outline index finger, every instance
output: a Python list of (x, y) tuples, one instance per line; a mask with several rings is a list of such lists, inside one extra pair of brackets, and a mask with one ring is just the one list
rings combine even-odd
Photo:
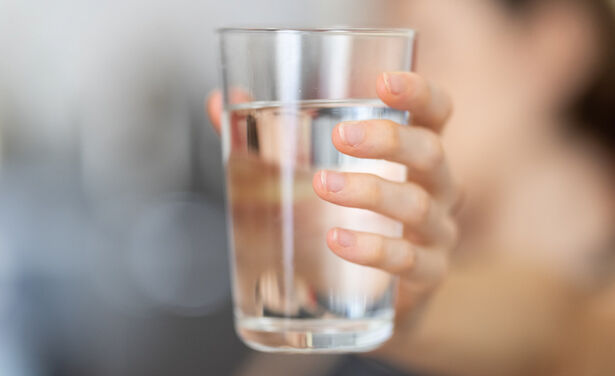
[(382, 101), (390, 107), (398, 110), (409, 111), (411, 115), (413, 123), (430, 128), (437, 132), (441, 131), (452, 112), (452, 100), (446, 92), (437, 86), (416, 73), (408, 72), (387, 72), (382, 74), (378, 77), (377, 86), (377, 92)]

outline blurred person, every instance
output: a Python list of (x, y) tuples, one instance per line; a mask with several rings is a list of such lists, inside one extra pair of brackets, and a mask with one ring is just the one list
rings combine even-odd
[[(395, 184), (369, 175), (320, 172), (314, 177), (313, 188), (322, 199), (345, 206), (368, 208), (406, 223), (403, 240), (330, 228), (326, 242), (334, 253), (349, 261), (378, 268), (401, 276), (396, 336), (372, 355), (401, 371), (355, 357), (333, 368), (330, 375), (401, 375), (407, 372), (442, 375), (614, 375), (615, 363), (609, 351), (615, 343), (615, 200), (613, 195), (615, 148), (615, 17), (609, 0), (433, 0), (429, 1), (398, 1), (391, 4), (391, 23), (400, 26), (414, 25), (420, 32), (419, 73), (384, 72), (376, 83), (380, 97), (388, 106), (412, 112), (414, 127), (402, 127), (391, 122), (366, 119), (360, 124), (338, 124), (332, 135), (333, 144), (343, 153), (358, 157), (387, 159), (405, 164), (410, 171), (407, 184)], [(220, 128), (221, 97), (218, 92), (210, 97), (206, 106), (215, 127)], [(278, 373), (291, 372), (293, 366), (280, 360)], [(458, 209), (462, 190), (464, 204)]]

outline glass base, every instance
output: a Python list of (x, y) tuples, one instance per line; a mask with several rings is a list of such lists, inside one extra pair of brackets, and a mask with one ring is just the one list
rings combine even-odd
[(389, 339), (393, 331), (393, 324), (391, 319), (364, 319), (360, 320), (340, 319), (319, 319), (315, 320), (299, 319), (267, 318), (255, 318), (245, 317), (236, 319), (236, 331), (245, 344), (255, 350), (267, 352), (300, 353), (336, 353), (367, 352), (375, 349)]

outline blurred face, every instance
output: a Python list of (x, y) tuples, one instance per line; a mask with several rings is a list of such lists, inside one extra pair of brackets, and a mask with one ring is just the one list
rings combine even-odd
[(539, 141), (545, 139), (558, 107), (565, 99), (565, 94), (572, 91), (586, 79), (591, 52), (591, 33), (582, 31), (584, 18), (573, 12), (571, 17), (565, 16), (559, 7), (543, 11), (536, 10), (532, 16), (520, 20), (495, 0), (400, 0), (391, 17), (397, 26), (411, 27), (419, 30), (418, 72), (446, 88), (453, 97), (456, 110), (444, 134), (444, 140), (448, 155), (456, 175), (470, 191), (484, 189), (531, 155), (528, 150), (541, 147)]

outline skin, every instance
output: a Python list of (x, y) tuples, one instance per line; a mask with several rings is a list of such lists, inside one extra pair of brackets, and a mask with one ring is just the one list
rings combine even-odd
[[(398, 0), (382, 5), (388, 25), (420, 29), (418, 73), (397, 73), (405, 85), (387, 83), (395, 71), (382, 75), (376, 84), (380, 98), (391, 107), (412, 112), (417, 127), (406, 128), (386, 121), (366, 120), (357, 124), (338, 124), (332, 135), (333, 144), (343, 153), (362, 158), (381, 158), (406, 164), (410, 171), (407, 183), (392, 183), (373, 176), (322, 171), (314, 175), (313, 188), (320, 198), (339, 205), (366, 208), (405, 222), (404, 238), (392, 239), (333, 228), (326, 237), (332, 252), (349, 261), (378, 268), (402, 277), (395, 337), (375, 354), (402, 368), (417, 369), (444, 375), (613, 375), (615, 364), (609, 350), (615, 336), (615, 284), (608, 254), (615, 218), (612, 168), (589, 140), (562, 132), (567, 124), (560, 112), (588, 82), (601, 58), (595, 22), (581, 2), (546, 2), (530, 10), (522, 19), (513, 16), (491, 0), (440, 0), (418, 1)], [(206, 104), (213, 124), (219, 129), (222, 97), (215, 92)], [(446, 83), (446, 91), (432, 82)]]

